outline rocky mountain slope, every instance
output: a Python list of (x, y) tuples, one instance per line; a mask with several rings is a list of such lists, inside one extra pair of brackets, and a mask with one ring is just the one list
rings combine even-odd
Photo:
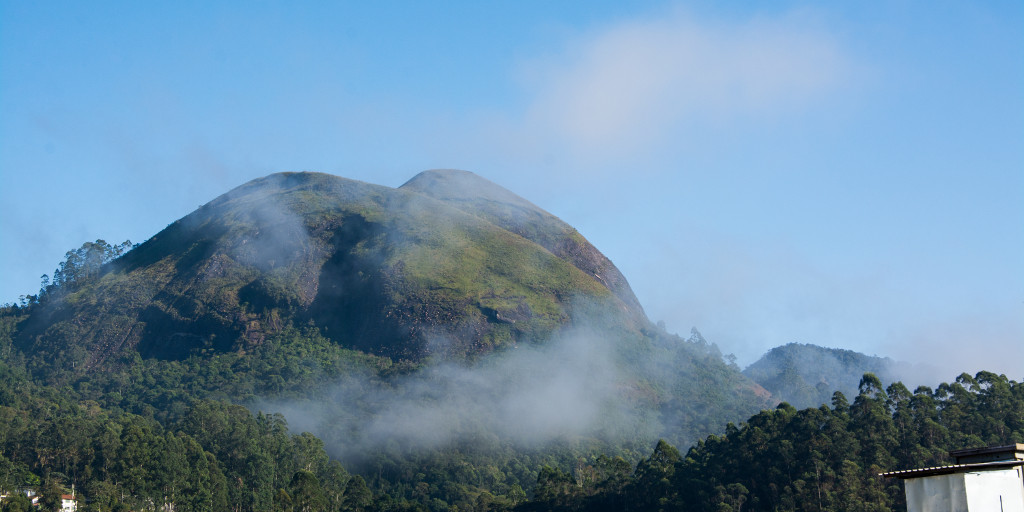
[(89, 371), (116, 362), (125, 349), (134, 349), (144, 358), (180, 359), (199, 352), (246, 351), (287, 326), (313, 326), (337, 344), (375, 354), (417, 361), (432, 356), (463, 358), (484, 354), (494, 349), (543, 339), (564, 326), (587, 321), (582, 311), (599, 309), (622, 329), (633, 331), (647, 327), (646, 317), (624, 278), (610, 261), (566, 223), (516, 195), (473, 174), (461, 171), (426, 171), (396, 189), (315, 173), (281, 173), (252, 181), (217, 198), (171, 225), (105, 268), (104, 275), (69, 294), (53, 297), (22, 326), (15, 344), (30, 353), (43, 353), (65, 365)]

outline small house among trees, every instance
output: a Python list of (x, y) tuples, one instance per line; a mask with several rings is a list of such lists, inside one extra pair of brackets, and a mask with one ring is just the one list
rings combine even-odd
[(73, 494), (61, 494), (61, 512), (77, 512), (77, 502)]

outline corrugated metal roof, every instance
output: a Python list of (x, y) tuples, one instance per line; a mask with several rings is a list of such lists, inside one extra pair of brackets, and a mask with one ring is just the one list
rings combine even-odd
[[(1024, 444), (1020, 443), (1015, 444), (964, 449), (951, 451), (950, 455), (954, 457), (958, 463), (985, 462), (997, 460), (1024, 460)], [(981, 458), (988, 458), (988, 460), (968, 460), (971, 459), (979, 459)]]
[(981, 463), (963, 464), (906, 470), (896, 471), (882, 473), (878, 474), (885, 477), (906, 479), (945, 474), (960, 473), (964, 473), (972, 471), (978, 471), (991, 470), (1024, 465), (1024, 460), (1006, 460), (1002, 461), (997, 461)]

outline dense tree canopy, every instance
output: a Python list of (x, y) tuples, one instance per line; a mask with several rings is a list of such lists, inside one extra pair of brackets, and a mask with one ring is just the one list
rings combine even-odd
[(934, 390), (920, 386), (912, 393), (899, 381), (883, 390), (876, 375), (865, 374), (853, 403), (836, 391), (831, 406), (798, 410), (783, 402), (775, 409), (763, 411), (739, 426), (728, 424), (724, 435), (712, 435), (694, 445), (683, 458), (668, 444), (660, 441), (651, 456), (640, 461), (624, 485), (618, 477), (610, 487), (601, 480), (590, 482), (575, 475), (590, 473), (600, 462), (572, 474), (551, 470), (541, 475), (530, 510), (687, 510), (724, 512), (746, 510), (811, 511), (885, 511), (905, 509), (905, 498), (900, 481), (879, 477), (882, 471), (949, 464), (948, 452), (954, 449), (1021, 442), (1024, 437), (1024, 385), (987, 371), (973, 376), (964, 374)]
[[(36, 298), (0, 308), (0, 494), (28, 488), (40, 491), (45, 506), (53, 506), (73, 485), (84, 511), (157, 510), (172, 503), (175, 510), (249, 511), (496, 510), (689, 510), (722, 512), (748, 510), (897, 510), (904, 505), (900, 482), (877, 477), (882, 471), (947, 463), (948, 450), (1024, 441), (1024, 385), (988, 371), (963, 375), (934, 389), (918, 387), (912, 392), (899, 381), (887, 386), (874, 374), (864, 374), (852, 402), (839, 391), (832, 394), (831, 405), (798, 410), (786, 403), (754, 415), (739, 425), (727, 421), (749, 416), (749, 400), (718, 384), (737, 374), (696, 331), (688, 341), (662, 332), (647, 333), (623, 358), (651, 377), (630, 382), (631, 397), (658, 405), (648, 411), (670, 439), (654, 442), (647, 432), (613, 440), (579, 436), (524, 447), (485, 430), (425, 448), (390, 442), (357, 457), (338, 457), (348, 437), (328, 438), (290, 430), (283, 416), (258, 411), (257, 398), (329, 400), (330, 395), (317, 394), (325, 381), (358, 373), (380, 389), (399, 388), (400, 377), (420, 371), (424, 365), (345, 348), (310, 325), (286, 325), (244, 350), (201, 350), (181, 359), (161, 359), (126, 350), (103, 372), (76, 371), (61, 362), (87, 360), (75, 345), (35, 345), (31, 352), (14, 342), (35, 309), (87, 285), (131, 245), (127, 242), (113, 247), (100, 239), (70, 253)], [(0, 510), (27, 510), (27, 500), (18, 496), (0, 503)], [(332, 415), (359, 414), (335, 403)]]

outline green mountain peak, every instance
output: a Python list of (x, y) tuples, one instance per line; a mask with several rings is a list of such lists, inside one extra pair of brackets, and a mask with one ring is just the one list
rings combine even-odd
[(56, 355), (81, 369), (102, 368), (129, 347), (143, 356), (177, 360), (202, 351), (248, 350), (287, 326), (311, 326), (339, 344), (370, 353), (415, 360), (431, 356), (465, 358), (524, 342), (541, 341), (557, 330), (580, 319), (574, 304), (600, 304), (615, 313), (626, 330), (646, 326), (646, 318), (617, 268), (570, 226), (517, 195), (466, 171), (426, 171), (396, 189), (319, 173), (280, 173), (253, 180), (207, 203), (106, 267), (104, 275), (73, 293), (51, 301), (29, 320), (17, 343), (32, 352)]

